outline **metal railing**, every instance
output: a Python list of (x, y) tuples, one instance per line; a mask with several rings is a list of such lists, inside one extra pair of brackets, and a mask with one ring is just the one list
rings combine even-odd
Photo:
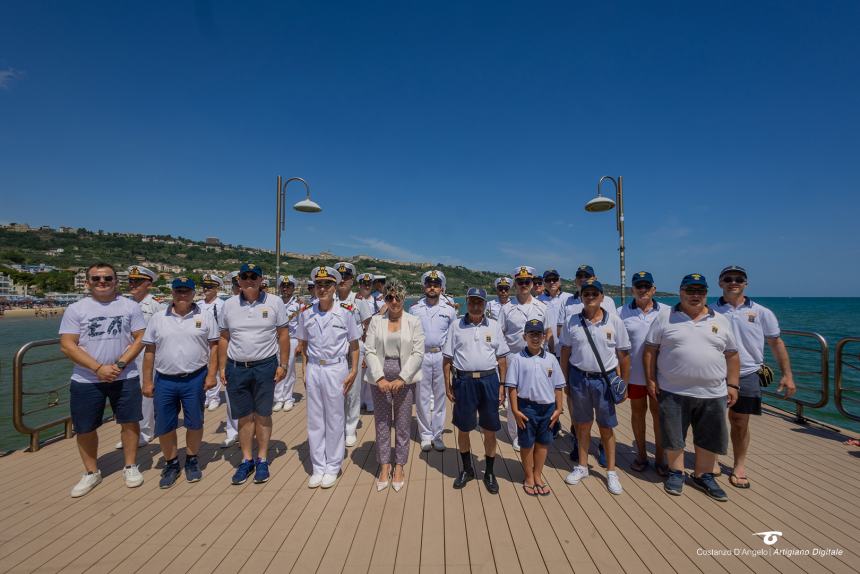
[[(73, 435), (71, 418), (69, 414), (31, 427), (25, 417), (60, 406), (60, 391), (68, 387), (68, 381), (56, 387), (42, 390), (32, 391), (24, 389), (24, 368), (30, 366), (68, 360), (64, 355), (37, 360), (30, 362), (25, 362), (25, 356), (31, 349), (55, 345), (59, 348), (60, 339), (44, 339), (30, 342), (21, 347), (16, 353), (13, 364), (13, 411), (12, 422), (17, 431), (30, 436), (30, 451), (37, 451), (41, 448), (40, 434), (47, 429), (61, 425), (64, 427), (63, 436), (70, 439)], [(26, 396), (48, 395), (47, 403), (32, 410), (25, 411), (24, 400)]]
[(795, 361), (795, 357), (789, 352), (792, 364), (792, 370), (794, 377), (816, 375), (820, 378), (820, 389), (817, 401), (813, 402), (802, 399), (795, 396), (787, 398), (771, 390), (763, 389), (763, 394), (770, 397), (795, 403), (795, 422), (806, 425), (808, 421), (804, 414), (804, 408), (822, 408), (828, 403), (829, 397), (829, 346), (825, 338), (819, 333), (805, 331), (787, 330), (782, 330), (782, 334), (813, 339), (817, 343), (817, 347), (785, 343), (786, 349), (802, 352), (817, 353), (819, 357), (820, 371), (800, 371), (794, 368), (801, 361)]
[[(849, 411), (845, 406), (846, 402), (860, 404), (860, 399), (853, 396), (846, 396), (846, 390), (843, 379), (845, 367), (860, 372), (860, 364), (849, 362), (845, 357), (845, 347), (850, 344), (860, 342), (860, 338), (856, 337), (847, 337), (842, 339), (837, 343), (835, 352), (834, 399), (835, 405), (840, 414), (852, 420), (860, 421), (860, 414), (856, 414)], [(858, 389), (846, 389), (850, 392), (856, 394)], [(858, 352), (857, 359), (860, 360), (860, 352)]]

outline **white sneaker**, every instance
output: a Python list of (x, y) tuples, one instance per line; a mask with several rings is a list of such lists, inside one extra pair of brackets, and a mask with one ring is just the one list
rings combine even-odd
[(288, 412), (293, 409), (294, 405), (294, 401), (286, 401), (283, 406), (283, 410), (284, 412)]
[(142, 485), (144, 480), (142, 475), (139, 470), (137, 465), (131, 465), (133, 466), (124, 467), (123, 472), (125, 483), (127, 487), (132, 488), (138, 487)]
[(444, 443), (440, 436), (432, 440), (432, 445), (435, 450), (440, 452), (445, 451), (446, 448)]
[(322, 481), (323, 481), (324, 475), (320, 474), (313, 474), (309, 479), (307, 486), (312, 489), (317, 488), (321, 485)]
[(430, 451), (433, 447), (432, 442), (430, 439), (422, 439), (421, 442), (421, 450), (425, 452), (426, 452)]
[(223, 441), (221, 445), (221, 448), (227, 448), (231, 447), (236, 444), (238, 438), (234, 437), (232, 438), (228, 438)]
[(216, 401), (210, 401), (210, 402), (207, 407), (209, 411), (215, 411), (220, 405), (220, 403)]
[(321, 485), (322, 488), (325, 489), (329, 488), (335, 485), (338, 477), (337, 474), (324, 474), (322, 478)]
[[(139, 448), (145, 447), (149, 444), (149, 443), (150, 442), (143, 438), (139, 438), (138, 445)], [(115, 444), (115, 449), (120, 450), (123, 448), (123, 444), (121, 440)]]
[(623, 491), (621, 484), (616, 471), (607, 471), (607, 484), (609, 492), (615, 495), (620, 495)]
[(282, 410), (284, 405), (284, 403), (280, 401), (277, 401), (273, 406), (273, 412), (278, 412)]
[(576, 485), (583, 479), (589, 476), (589, 471), (586, 466), (578, 465), (564, 479), (567, 484)]
[(89, 492), (102, 481), (102, 475), (99, 469), (95, 472), (90, 474), (84, 472), (80, 480), (71, 490), (71, 497), (75, 498), (83, 496)]
[(512, 442), (512, 447), (515, 452), (520, 452), (521, 448), (518, 442), (518, 438), (514, 438)]
[(357, 439), (356, 435), (347, 435), (345, 438), (345, 443), (346, 447), (352, 447), (357, 443)]

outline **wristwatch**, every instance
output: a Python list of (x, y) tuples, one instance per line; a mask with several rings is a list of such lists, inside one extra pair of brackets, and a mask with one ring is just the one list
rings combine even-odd
[(288, 368), (288, 364), (280, 364), (279, 367), (285, 370), (289, 369)]
[(119, 368), (119, 369), (123, 369), (125, 368), (127, 364), (125, 361), (120, 360), (115, 363), (115, 366)]

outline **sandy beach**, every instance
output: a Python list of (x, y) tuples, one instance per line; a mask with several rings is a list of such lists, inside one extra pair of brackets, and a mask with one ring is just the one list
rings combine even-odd
[(0, 317), (1, 320), (3, 316), (8, 317), (57, 317), (62, 316), (65, 308), (57, 307), (56, 308), (40, 309), (15, 308), (11, 309), (6, 309), (4, 315)]

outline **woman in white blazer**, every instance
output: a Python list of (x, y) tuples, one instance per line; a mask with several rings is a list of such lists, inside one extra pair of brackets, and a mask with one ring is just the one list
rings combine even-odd
[[(383, 293), (387, 309), (384, 313), (373, 316), (368, 327), (365, 342), (365, 381), (371, 385), (373, 395), (377, 460), (381, 466), (377, 484), (378, 491), (386, 490), (390, 481), (395, 491), (399, 491), (405, 483), (404, 468), (408, 458), (412, 408), (415, 398), (415, 383), (421, 379), (421, 369), (424, 353), (424, 334), (420, 319), (404, 311), (405, 286), (394, 279), (385, 286)], [(391, 427), (393, 422), (395, 430), (394, 466), (393, 475), (391, 469)]]

